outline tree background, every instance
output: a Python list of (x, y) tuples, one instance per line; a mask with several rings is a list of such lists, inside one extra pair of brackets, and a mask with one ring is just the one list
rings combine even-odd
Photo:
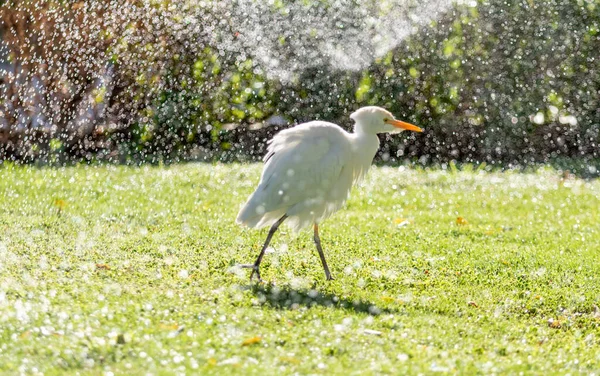
[[(427, 130), (422, 134), (387, 138), (378, 156), (381, 162), (398, 163), (407, 160), (423, 164), (459, 162), (521, 167), (533, 163), (576, 164), (592, 175), (598, 174), (600, 116), (600, 1), (517, 1), (483, 0), (440, 6), (440, 2), (313, 1), (293, 2), (181, 2), (138, 0), (116, 1), (104, 0), (75, 2), (38, 0), (25, 2), (7, 1), (0, 8), (1, 57), (5, 60), (0, 71), (0, 161), (52, 164), (76, 161), (104, 161), (124, 163), (168, 163), (187, 160), (247, 161), (260, 159), (268, 139), (278, 130), (306, 120), (323, 119), (351, 128), (350, 113), (363, 105), (379, 105)], [(397, 21), (406, 26), (395, 28)]]

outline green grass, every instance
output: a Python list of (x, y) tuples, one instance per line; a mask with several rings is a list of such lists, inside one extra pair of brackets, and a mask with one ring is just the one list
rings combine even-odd
[[(0, 373), (159, 374), (394, 374), (465, 373), (586, 374), (600, 371), (600, 182), (568, 178), (546, 168), (532, 173), (374, 168), (363, 185), (355, 189), (346, 207), (321, 225), (321, 239), (335, 281), (327, 282), (308, 231), (296, 236), (285, 229), (277, 234), (261, 268), (266, 284), (248, 283), (249, 270), (235, 268), (235, 264), (253, 262), (267, 232), (243, 229), (233, 223), (238, 210), (259, 179), (260, 166), (188, 164), (163, 168), (97, 167), (43, 168), (5, 167), (0, 170)], [(456, 224), (459, 216), (469, 223)]]

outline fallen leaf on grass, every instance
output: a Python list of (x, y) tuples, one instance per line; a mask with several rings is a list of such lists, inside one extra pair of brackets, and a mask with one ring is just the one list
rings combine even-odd
[(397, 226), (398, 227), (402, 227), (406, 226), (410, 224), (410, 222), (408, 219), (402, 218), (397, 218), (393, 221)]
[(293, 357), (287, 356), (283, 357), (280, 357), (279, 359), (280, 361), (290, 363), (298, 365), (302, 362), (298, 359)]
[(234, 356), (234, 357), (223, 360), (217, 364), (220, 366), (225, 365), (231, 365), (235, 367), (239, 367), (240, 365), (240, 358), (236, 356)]
[(180, 327), (176, 324), (165, 324), (161, 323), (160, 326), (161, 329), (168, 330), (176, 330)]
[(262, 338), (258, 336), (250, 338), (249, 338), (245, 340), (242, 342), (242, 346), (247, 346), (256, 344), (260, 342), (261, 342)]
[(470, 306), (477, 308), (479, 307), (477, 303), (474, 301), (469, 301), (468, 304)]
[(60, 215), (61, 215), (62, 211), (66, 205), (66, 203), (64, 200), (60, 199), (55, 199), (54, 201), (54, 205), (57, 209), (57, 214)]
[(54, 206), (59, 207), (57, 208), (62, 209), (66, 206), (66, 202), (64, 200), (60, 199), (55, 199), (54, 202)]
[(105, 264), (97, 263), (96, 266), (97, 269), (100, 270), (111, 270), (111, 267), (109, 265)]
[(456, 224), (459, 225), (467, 225), (468, 223), (468, 222), (465, 218), (461, 217), (457, 217), (456, 220)]
[(183, 325), (176, 330), (171, 331), (168, 335), (168, 338), (174, 338), (180, 334), (182, 333), (185, 328)]
[(369, 329), (364, 329), (364, 333), (366, 334), (373, 335), (381, 336), (383, 334), (381, 333), (383, 332)]
[(561, 322), (558, 320), (551, 319), (549, 320), (548, 321), (548, 326), (551, 328), (556, 329), (560, 329), (562, 326)]

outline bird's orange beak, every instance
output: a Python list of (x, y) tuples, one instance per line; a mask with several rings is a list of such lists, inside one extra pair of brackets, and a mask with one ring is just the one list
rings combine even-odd
[(394, 119), (387, 119), (386, 118), (385, 123), (393, 125), (395, 127), (400, 128), (406, 130), (418, 132), (424, 132), (422, 131), (424, 130), (419, 127), (409, 123)]

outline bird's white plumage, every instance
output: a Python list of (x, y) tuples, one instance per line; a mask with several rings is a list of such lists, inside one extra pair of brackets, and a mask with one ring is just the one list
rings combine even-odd
[(395, 127), (386, 122), (394, 119), (390, 113), (378, 107), (365, 107), (353, 113), (351, 117), (356, 121), (354, 134), (347, 132), (335, 124), (321, 121), (308, 122), (280, 132), (270, 141), (264, 161), (265, 165), (258, 187), (239, 212), (236, 222), (258, 228), (272, 225), (284, 215), (288, 216), (286, 224), (296, 231), (315, 223), (319, 223), (342, 207), (347, 198), (354, 183), (364, 176), (370, 166), (379, 145), (377, 133), (397, 131)]
[(346, 200), (354, 179), (354, 172), (348, 163), (351, 156), (351, 142), (348, 133), (335, 124), (325, 122), (313, 121), (282, 131), (271, 140), (265, 158), (265, 166), (258, 186), (238, 215), (237, 221), (252, 227), (260, 227), (271, 225), (286, 213), (288, 217), (287, 224), (296, 231), (313, 223), (318, 223), (340, 208)]

